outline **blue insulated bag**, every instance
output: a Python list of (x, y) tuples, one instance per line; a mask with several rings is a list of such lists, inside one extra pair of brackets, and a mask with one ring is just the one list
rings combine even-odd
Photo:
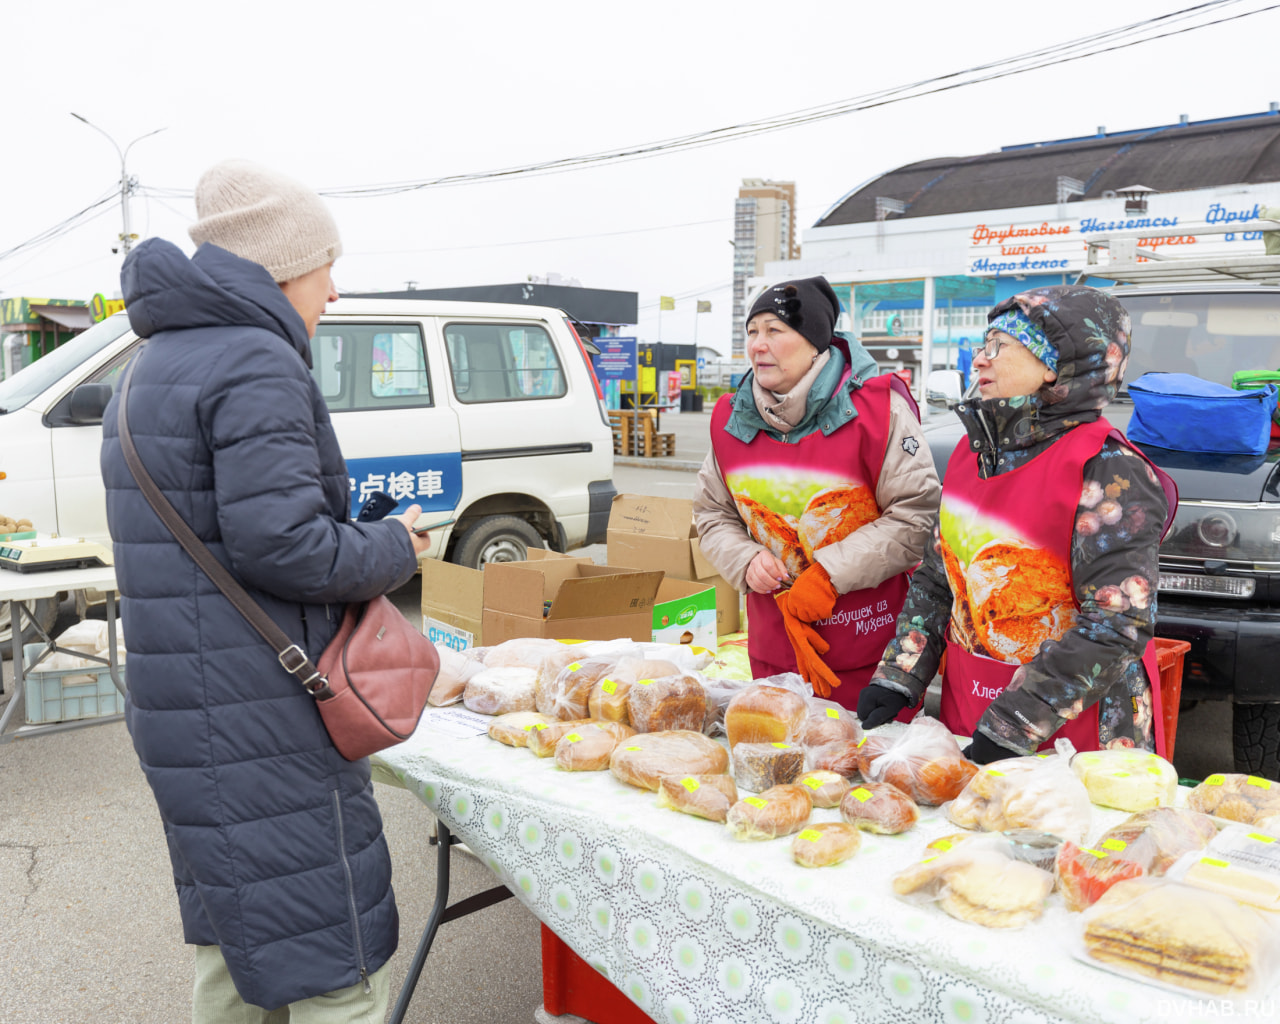
[(1152, 372), (1144, 374), (1128, 386), (1128, 393), (1134, 404), (1134, 412), (1125, 433), (1132, 442), (1181, 451), (1223, 454), (1261, 454), (1266, 452), (1270, 441), (1271, 421), (1280, 391), (1274, 383), (1250, 390), (1237, 390), (1189, 374)]

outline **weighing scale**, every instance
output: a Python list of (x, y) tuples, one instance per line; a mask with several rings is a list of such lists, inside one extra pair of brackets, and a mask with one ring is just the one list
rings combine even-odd
[(0, 568), (25, 573), (66, 569), (80, 569), (113, 565), (112, 553), (101, 544), (80, 538), (66, 538), (49, 535), (28, 539), (0, 541)]

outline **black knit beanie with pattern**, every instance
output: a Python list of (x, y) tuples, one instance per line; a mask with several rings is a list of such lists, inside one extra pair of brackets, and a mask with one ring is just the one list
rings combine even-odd
[(821, 353), (829, 348), (840, 311), (839, 300), (825, 277), (819, 276), (776, 284), (758, 295), (748, 314), (747, 321), (762, 312), (772, 313), (803, 336)]

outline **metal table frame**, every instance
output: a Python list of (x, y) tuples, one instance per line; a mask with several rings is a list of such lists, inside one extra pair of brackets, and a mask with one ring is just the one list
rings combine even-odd
[[(27, 573), (0, 570), (0, 601), (9, 601), (12, 630), (14, 693), (0, 718), (0, 745), (22, 738), (121, 720), (123, 714), (35, 725), (22, 725), (12, 732), (8, 731), (11, 722), (25, 705), (25, 695), (21, 621), (24, 610), (44, 641), (45, 650), (40, 657), (56, 651), (62, 651), (107, 665), (112, 682), (123, 696), (126, 692), (125, 682), (120, 675), (117, 648), (117, 626), (116, 581), (114, 569), (107, 567)], [(60, 648), (38, 623), (33, 610), (27, 607), (26, 601), (54, 597), (59, 593), (89, 588), (98, 589), (105, 593), (108, 636), (108, 659)]]
[(448, 904), (451, 847), (461, 841), (437, 818), (436, 834), (428, 841), (437, 847), (437, 867), (436, 896), (432, 911), (397, 999), (389, 1024), (402, 1024), (435, 936), (440, 926), (513, 897), (513, 893), (504, 886), (500, 885), (463, 899), (452, 905)]

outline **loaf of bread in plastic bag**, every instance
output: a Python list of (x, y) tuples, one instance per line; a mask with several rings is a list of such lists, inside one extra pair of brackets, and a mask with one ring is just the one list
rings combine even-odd
[(831, 866), (846, 861), (858, 851), (861, 843), (861, 832), (856, 826), (843, 822), (809, 823), (798, 832), (792, 842), (792, 854), (795, 862), (802, 867), (818, 867)]
[(861, 741), (839, 740), (821, 745), (806, 747), (806, 759), (810, 769), (831, 771), (846, 778), (861, 777), (858, 766), (860, 762), (859, 745)]
[(498, 716), (489, 726), (488, 735), (493, 739), (513, 747), (527, 747), (530, 735), (537, 726), (552, 724), (558, 720), (534, 711), (520, 711)]
[(516, 638), (487, 648), (484, 658), (485, 668), (496, 668), (519, 667), (537, 670), (540, 666), (544, 657), (550, 653), (563, 650), (567, 647), (555, 640), (538, 638)]
[(775, 786), (794, 783), (804, 771), (805, 759), (803, 747), (787, 742), (773, 742), (757, 743), (741, 742), (731, 748), (732, 769), (735, 780), (742, 788), (758, 793)]
[(682, 673), (663, 677), (637, 679), (630, 689), (627, 700), (627, 715), (629, 724), (638, 732), (645, 733), (672, 730), (702, 730), (706, 715), (706, 698), (701, 682), (694, 674)]
[(534, 697), (535, 669), (526, 667), (501, 667), (497, 668), (487, 668), (471, 677), (466, 684), (463, 701), (467, 709), (480, 714), (499, 715), (520, 711), (535, 711)]
[(827, 770), (815, 769), (802, 774), (795, 781), (809, 790), (815, 807), (825, 809), (838, 808), (844, 796), (851, 787), (849, 781), (837, 773)]
[(626, 784), (653, 791), (658, 790), (661, 777), (669, 775), (684, 775), (723, 774), (728, 767), (729, 755), (725, 746), (696, 731), (679, 730), (638, 734), (617, 745), (611, 758), (610, 769), (615, 778)]
[(1134, 812), (1172, 804), (1178, 788), (1178, 774), (1172, 764), (1155, 753), (1131, 748), (1121, 748), (1082, 752), (1071, 758), (1071, 767), (1084, 784), (1092, 804)]
[(725, 710), (724, 726), (730, 747), (735, 747), (740, 743), (765, 744), (781, 742), (796, 744), (800, 742), (808, 714), (808, 707), (803, 696), (785, 688), (765, 685), (752, 685), (741, 691), (730, 700)]
[(538, 725), (530, 732), (527, 744), (528, 749), (539, 757), (550, 757), (554, 755), (557, 744), (565, 734), (592, 723), (588, 718), (569, 722), (557, 720), (547, 725)]
[[(962, 827), (992, 831), (1025, 828), (1046, 832), (1077, 843), (1081, 842), (1090, 824), (1092, 808), (1085, 788), (1062, 755), (1012, 757), (992, 763), (979, 770), (956, 799), (944, 806), (949, 820)], [(1064, 747), (1074, 752), (1067, 740)]]
[(485, 668), (483, 662), (476, 657), (468, 656), (470, 652), (459, 652), (445, 644), (437, 642), (435, 646), (439, 657), (439, 670), (428, 696), (428, 703), (434, 706), (446, 706), (462, 700), (466, 685), (470, 678)]
[(815, 697), (809, 703), (809, 708), (800, 741), (805, 748), (814, 748), (837, 742), (857, 742), (863, 734), (855, 712)]
[(883, 834), (896, 834), (906, 831), (915, 825), (919, 816), (918, 808), (910, 796), (891, 784), (880, 782), (865, 782), (852, 786), (840, 802), (840, 812), (844, 821), (867, 831)]
[(723, 823), (726, 819), (728, 810), (740, 797), (731, 776), (724, 774), (701, 774), (697, 775), (675, 775), (663, 776), (659, 781), (657, 805), (713, 821)]
[(674, 662), (660, 659), (648, 660), (642, 657), (623, 657), (616, 664), (613, 669), (593, 684), (588, 697), (588, 713), (591, 718), (630, 724), (628, 702), (631, 687), (637, 679), (662, 678), (681, 674), (681, 670)]
[(548, 671), (540, 672), (535, 687), (535, 703), (538, 711), (562, 720), (574, 720), (589, 717), (589, 697), (592, 687), (607, 676), (617, 663), (616, 659), (609, 657), (595, 657), (582, 660), (570, 660), (554, 676)]
[(619, 741), (613, 733), (595, 724), (584, 724), (564, 734), (555, 745), (554, 755), (557, 766), (564, 771), (601, 771), (608, 768), (613, 750)]
[(726, 823), (734, 839), (742, 841), (766, 840), (792, 834), (805, 825), (811, 815), (812, 801), (804, 787), (792, 784), (772, 787), (754, 796), (744, 797), (732, 806), (727, 814)]

